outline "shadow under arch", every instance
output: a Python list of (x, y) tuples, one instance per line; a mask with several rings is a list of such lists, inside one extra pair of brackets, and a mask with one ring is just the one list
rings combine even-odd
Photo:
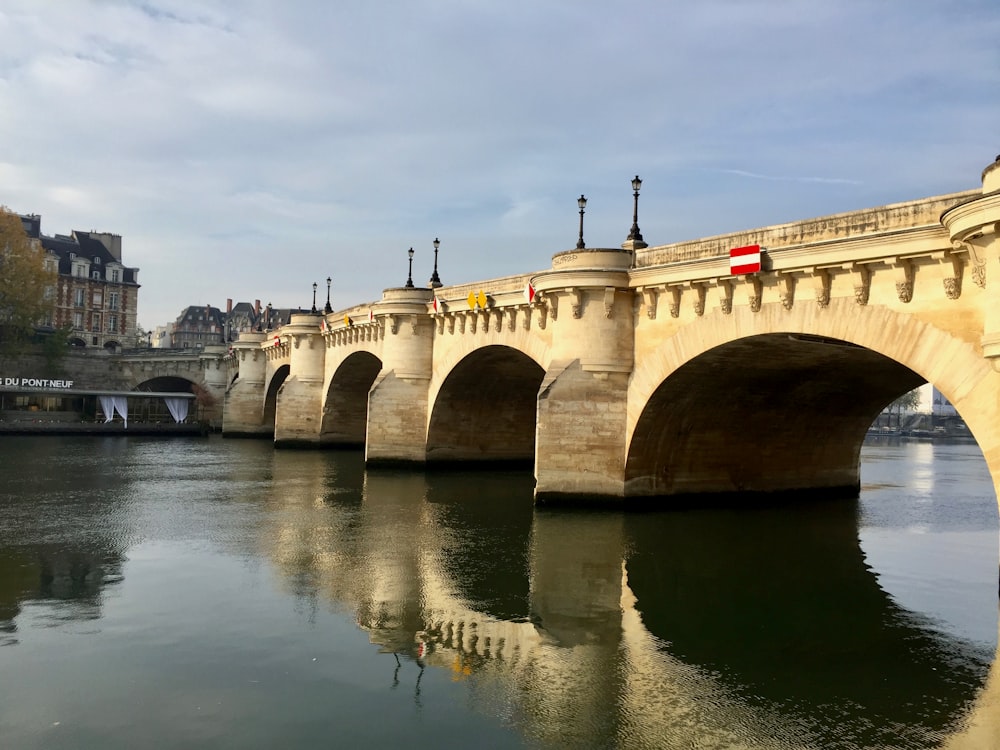
[(926, 382), (907, 367), (875, 351), (843, 341), (813, 335), (776, 333), (750, 336), (716, 346), (686, 362), (669, 375), (650, 396), (635, 426), (626, 461), (626, 496), (685, 496), (731, 493), (767, 493), (822, 489), (838, 495), (858, 493), (860, 448), (869, 426), (882, 409), (898, 396)]
[(290, 365), (286, 364), (277, 368), (274, 374), (269, 381), (263, 405), (262, 420), (262, 425), (269, 427), (273, 433), (276, 421), (276, 404), (278, 392), (290, 373)]
[(980, 647), (923, 626), (921, 618), (898, 606), (880, 586), (858, 543), (858, 504), (849, 500), (818, 501), (806, 496), (793, 506), (767, 509), (721, 509), (624, 515), (627, 578), (644, 626), (656, 639), (661, 651), (716, 676), (744, 704), (772, 709), (798, 725), (809, 727), (819, 748), (936, 746), (942, 734), (956, 730), (985, 682), (993, 656)]
[(366, 438), (369, 391), (382, 368), (382, 361), (372, 353), (360, 351), (350, 354), (337, 368), (326, 391), (320, 431), (320, 444), (329, 447), (357, 448), (364, 446)]
[(490, 345), (477, 350), (464, 357), (445, 378), (433, 405), (428, 429), (426, 459), (427, 463), (505, 462), (530, 465), (534, 458), (537, 403), (538, 391), (544, 377), (544, 370), (529, 356), (513, 348), (500, 345)]

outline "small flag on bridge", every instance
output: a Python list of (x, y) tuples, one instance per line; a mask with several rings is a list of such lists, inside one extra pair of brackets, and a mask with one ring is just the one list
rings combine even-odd
[(375, 319), (374, 312), (373, 308), (370, 308), (369, 313), (369, 321), (370, 323), (374, 322)]
[(761, 269), (761, 265), (762, 253), (766, 250), (758, 244), (730, 249), (730, 274), (735, 275), (758, 273)]
[(441, 310), (440, 304), (438, 298), (435, 296), (433, 299), (432, 305), (433, 307), (433, 311), (436, 313), (440, 312)]
[(274, 338), (274, 346), (279, 346), (280, 344), (280, 337), (276, 335)]
[(530, 304), (532, 303), (535, 296), (535, 290), (529, 281), (526, 285), (524, 291), (524, 296), (527, 302)]

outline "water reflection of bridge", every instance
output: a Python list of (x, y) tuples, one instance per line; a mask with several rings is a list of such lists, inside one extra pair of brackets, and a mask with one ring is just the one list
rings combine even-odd
[[(516, 478), (481, 475), (472, 497), (467, 476), (362, 471), (360, 458), (351, 490), (330, 494), (320, 472), (304, 472), (299, 464), (322, 460), (308, 454), (288, 454), (274, 465), (284, 523), (264, 543), (287, 578), (350, 611), (380, 649), (470, 682), (470, 693), (485, 713), (507, 715), (530, 740), (553, 745), (624, 746), (681, 746), (695, 734), (727, 743), (782, 747), (903, 747), (947, 742), (953, 748), (992, 748), (987, 738), (1000, 737), (1000, 679), (995, 657), (922, 628), (881, 589), (859, 549), (855, 508), (850, 503), (747, 513), (734, 525), (724, 511), (642, 515), (553, 513), (532, 508), (530, 476), (519, 493)], [(854, 704), (853, 718), (832, 721), (829, 712), (846, 703)], [(334, 484), (345, 487), (343, 472)]]

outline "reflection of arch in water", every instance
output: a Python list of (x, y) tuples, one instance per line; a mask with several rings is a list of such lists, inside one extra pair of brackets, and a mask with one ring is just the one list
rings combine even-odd
[[(676, 659), (720, 675), (722, 682), (744, 702), (761, 709), (772, 705), (814, 727), (820, 747), (900, 746), (952, 730), (980, 688), (991, 656), (927, 631), (880, 589), (857, 543), (856, 505), (837, 502), (766, 510), (659, 514), (626, 518), (629, 542), (628, 577), (644, 625)], [(830, 721), (829, 711), (848, 701), (865, 719)]]

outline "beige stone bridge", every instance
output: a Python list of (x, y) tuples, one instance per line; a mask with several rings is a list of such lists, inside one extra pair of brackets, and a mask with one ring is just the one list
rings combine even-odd
[[(929, 380), (953, 403), (976, 437), (997, 486), (1000, 473), (1000, 159), (983, 170), (981, 189), (664, 246), (629, 241), (622, 247), (558, 252), (546, 271), (458, 286), (386, 289), (380, 301), (325, 315), (299, 315), (279, 331), (241, 335), (230, 354), (222, 433), (228, 436), (273, 436), (276, 446), (364, 445), (368, 463), (531, 462), (539, 501), (591, 497), (614, 500), (697, 496), (703, 493), (858, 490), (860, 445), (876, 415), (894, 398)], [(765, 248), (760, 273), (732, 275), (729, 249), (756, 244)]]

